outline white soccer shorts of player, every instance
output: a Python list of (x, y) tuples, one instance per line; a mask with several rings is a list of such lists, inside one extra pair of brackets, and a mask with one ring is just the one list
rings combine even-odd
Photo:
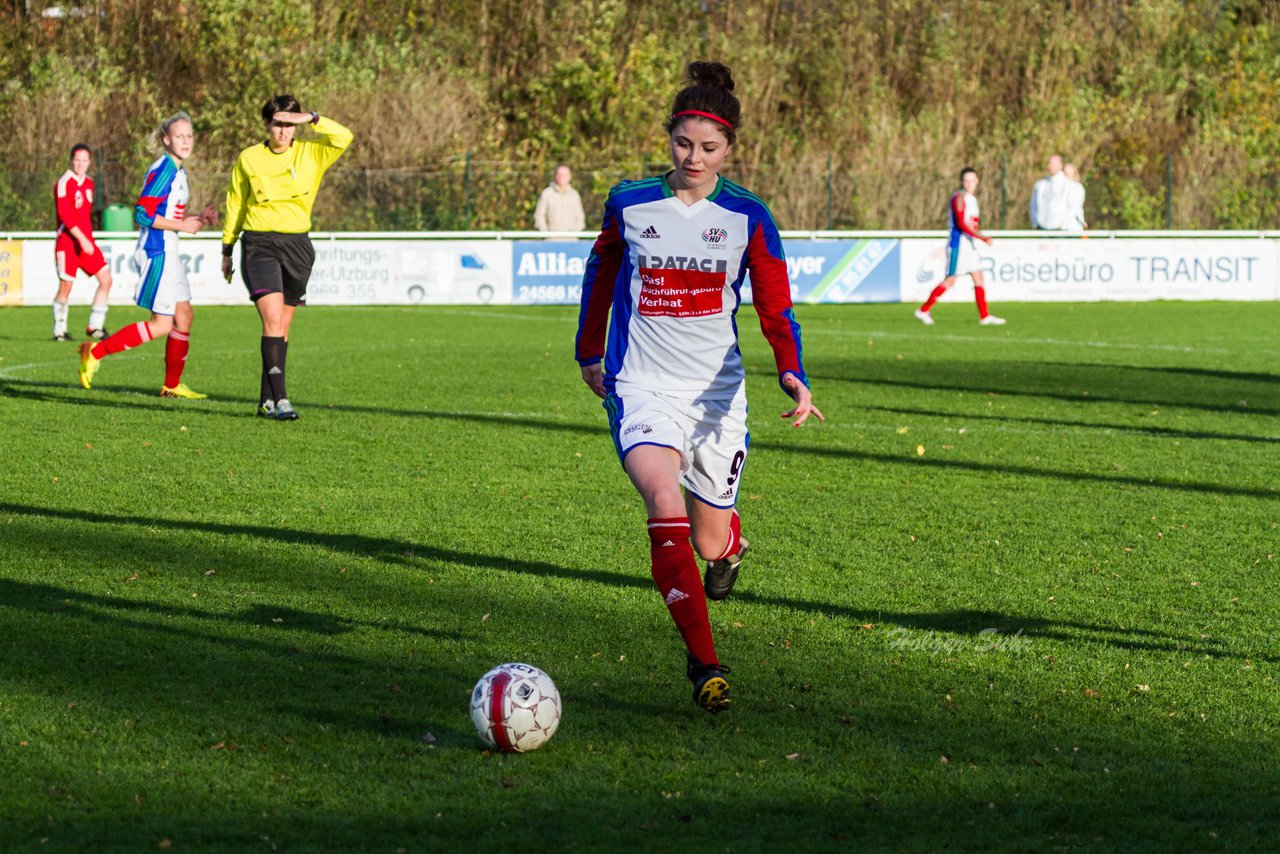
[(187, 176), (182, 164), (194, 150), (194, 132), (190, 115), (181, 111), (163, 120), (153, 135), (153, 142), (164, 151), (148, 169), (133, 215), (140, 230), (133, 263), (140, 277), (135, 291), (135, 304), (152, 312), (149, 320), (130, 325), (92, 345), (87, 341), (80, 346), (79, 380), (84, 388), (90, 388), (103, 358), (144, 344), (160, 336), (167, 336), (165, 355), (165, 377), (159, 396), (171, 398), (199, 399), (207, 396), (192, 390), (180, 381), (188, 355), (193, 316), (190, 285), (179, 251), (178, 233), (196, 234), (205, 223), (216, 224), (217, 211), (210, 205), (197, 217), (185, 216), (189, 195)]
[[(742, 123), (730, 69), (720, 63), (695, 62), (666, 122), (673, 169), (662, 176), (617, 184), (606, 201), (602, 227), (584, 274), (576, 353), (584, 382), (603, 400), (616, 450), (647, 511), (652, 577), (686, 645), (686, 669), (696, 704), (713, 714), (729, 707), (729, 686), (712, 637), (706, 600), (728, 597), (748, 547), (735, 506), (747, 453), (745, 378), (735, 324), (744, 277), (750, 272), (754, 305), (764, 334), (773, 351), (781, 387), (795, 402), (783, 415), (799, 428), (811, 415), (824, 419), (813, 403), (801, 357), (800, 327), (794, 316), (781, 239), (767, 206), (756, 196), (719, 175)], [(705, 579), (700, 576), (695, 550), (708, 563)]]
[(961, 187), (951, 195), (949, 206), (950, 230), (947, 251), (947, 272), (942, 282), (935, 287), (924, 304), (914, 312), (914, 316), (927, 326), (935, 323), (931, 310), (937, 301), (961, 276), (968, 275), (972, 281), (981, 325), (1002, 325), (1007, 321), (990, 313), (987, 304), (981, 260), (976, 244), (980, 241), (990, 245), (992, 240), (979, 231), (979, 208), (976, 193), (979, 182), (978, 173), (971, 167), (965, 167), (960, 174)]

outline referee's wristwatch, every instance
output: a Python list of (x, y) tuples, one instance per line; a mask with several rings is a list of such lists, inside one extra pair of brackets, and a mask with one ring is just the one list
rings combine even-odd
[(320, 116), (319, 116), (318, 112), (312, 111), (311, 116), (310, 124), (315, 125), (318, 121)]

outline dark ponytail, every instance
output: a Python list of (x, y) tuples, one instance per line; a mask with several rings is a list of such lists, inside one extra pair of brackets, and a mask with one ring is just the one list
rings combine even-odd
[(736, 135), (742, 124), (740, 103), (732, 92), (735, 85), (729, 68), (722, 63), (701, 61), (691, 63), (687, 70), (688, 85), (676, 95), (670, 116), (664, 126), (669, 134), (683, 118), (679, 114), (686, 111), (695, 111), (709, 114), (723, 121), (715, 122), (725, 134), (730, 144), (736, 142)]

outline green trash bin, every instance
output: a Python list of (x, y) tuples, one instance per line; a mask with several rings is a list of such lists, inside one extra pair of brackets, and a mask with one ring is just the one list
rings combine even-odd
[(133, 218), (133, 207), (125, 204), (113, 204), (106, 207), (103, 214), (103, 230), (107, 232), (130, 232), (136, 230)]

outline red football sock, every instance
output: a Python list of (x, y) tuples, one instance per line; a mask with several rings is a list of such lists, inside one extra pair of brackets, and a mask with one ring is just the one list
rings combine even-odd
[(691, 532), (689, 519), (685, 517), (650, 519), (648, 523), (651, 546), (652, 576), (685, 642), (688, 651), (702, 664), (718, 664), (711, 632), (706, 599), (696, 559), (690, 541)]
[(734, 554), (739, 550), (741, 541), (741, 521), (738, 513), (735, 508), (731, 514), (729, 537), (725, 548), (716, 560), (722, 560)]
[(174, 388), (179, 384), (189, 349), (189, 333), (180, 332), (175, 329), (169, 333), (166, 344), (165, 361), (166, 367), (164, 384), (165, 388)]
[(104, 340), (97, 343), (91, 351), (92, 356), (97, 359), (142, 345), (152, 340), (152, 333), (147, 322), (140, 322), (123, 328)]
[(974, 286), (974, 292), (975, 298), (980, 318), (986, 318), (989, 314), (984, 286)]
[(940, 284), (932, 291), (929, 297), (921, 307), (920, 311), (928, 312), (943, 294), (946, 292), (947, 288)]

